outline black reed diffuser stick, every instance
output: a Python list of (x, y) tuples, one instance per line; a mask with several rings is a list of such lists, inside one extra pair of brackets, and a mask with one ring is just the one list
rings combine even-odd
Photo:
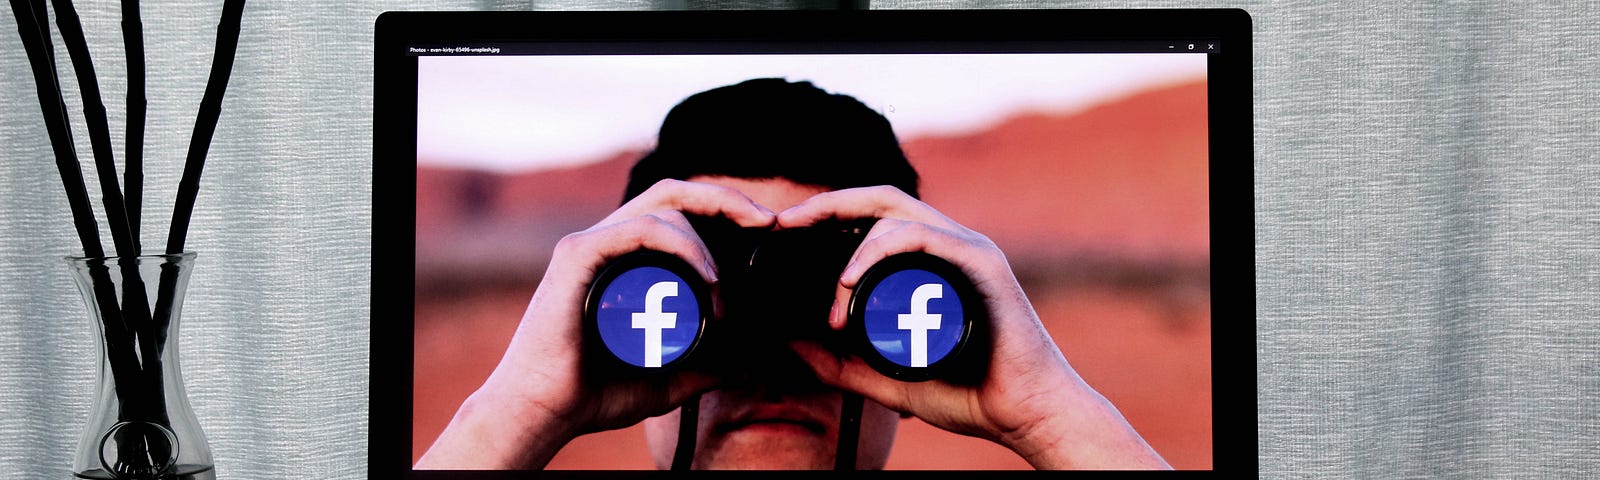
[(23, 44), (33, 72), (37, 94), (56, 161), (74, 221), (75, 227), (87, 257), (103, 257), (104, 253), (98, 235), (98, 228), (71, 138), (70, 124), (67, 120), (64, 101), (56, 75), (52, 48), (49, 39), (48, 24), (44, 22), (44, 12), (35, 10), (35, 6), (43, 8), (42, 1), (10, 0)]
[(235, 57), (245, 0), (227, 0), (224, 5), (221, 19), (219, 23), (212, 68), (197, 117), (182, 178), (180, 182), (169, 232), (167, 254), (178, 254), (183, 252), (186, 236), (206, 157), (221, 111), (221, 106)]
[(122, 0), (122, 25), (128, 79), (126, 99), (127, 116), (125, 129), (124, 180), (126, 210), (135, 256), (142, 254), (142, 243), (140, 239), (143, 175), (143, 146), (147, 105), (145, 90), (145, 64), (142, 23), (140, 17), (138, 0)]
[(77, 14), (70, 0), (53, 0), (57, 22), (63, 42), (67, 48), (78, 82), (93, 154), (108, 222), (116, 251), (118, 255), (133, 255), (134, 250), (129, 232), (126, 212), (112, 151), (107, 115), (101, 98), (100, 91), (85, 37)]
[[(197, 117), (182, 178), (180, 182), (169, 232), (167, 254), (182, 254), (185, 245), (186, 236), (205, 161), (221, 112), (221, 106), (235, 57), (245, 0), (226, 0), (219, 24), (212, 68)], [(152, 337), (158, 340), (157, 348), (164, 348), (173, 305), (173, 293), (178, 275), (177, 266), (166, 264), (162, 268), (157, 301), (153, 315)]]

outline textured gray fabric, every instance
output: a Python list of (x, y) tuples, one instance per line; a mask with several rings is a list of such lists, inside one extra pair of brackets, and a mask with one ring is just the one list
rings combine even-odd
[[(181, 325), (181, 352), (189, 395), (211, 443), (220, 479), (365, 478), (366, 457), (371, 221), (371, 63), (373, 19), (385, 9), (416, 8), (410, 5), (249, 2), (221, 121), (209, 155), (187, 245), (199, 253)], [(81, 251), (49, 149), (29, 69), (8, 4), (0, 13), (0, 226), (0, 368), (0, 478), (69, 478), (70, 459), (90, 406), (96, 351), (84, 308), (60, 257)], [(222, 2), (143, 2), (149, 77), (144, 244), (151, 250), (163, 249), (178, 179), (211, 60)], [(118, 2), (78, 2), (98, 71), (119, 160), (123, 143), (125, 74)], [(56, 45), (79, 154), (87, 163), (90, 151), (80, 100), (59, 36)], [(482, 8), (467, 2), (435, 2), (439, 9)], [(96, 211), (103, 212), (94, 175), (88, 174)]]
[[(1600, 334), (1591, 326), (1600, 313), (1600, 139), (1594, 71), (1600, 71), (1600, 15), (1593, 3), (1535, 5), (1478, 1), (1374, 6), (1361, 2), (1295, 2), (1191, 5), (1174, 2), (948, 2), (879, 0), (873, 8), (1242, 6), (1255, 17), (1255, 245), (1259, 460), (1263, 477), (1358, 478), (1434, 477), (1590, 478), (1600, 474)], [(370, 213), (372, 20), (387, 9), (578, 8), (569, 2), (367, 2), (330, 5), (254, 1), (247, 9), (239, 56), (198, 203), (189, 245), (200, 253), (180, 336), (188, 388), (224, 478), (365, 478), (366, 462)], [(0, 470), (6, 478), (65, 478), (70, 453), (88, 408), (95, 353), (81, 303), (59, 258), (77, 249), (10, 9), (0, 9), (0, 267)], [(150, 1), (144, 8), (151, 76), (145, 244), (159, 246), (210, 58), (218, 4)], [(80, 5), (121, 154), (123, 67), (114, 1)], [(80, 153), (90, 152), (73, 81), (65, 81)], [(583, 8), (665, 8), (661, 2), (596, 2)], [(1224, 440), (1245, 425), (1218, 425)]]
[(1600, 176), (1594, 75), (1600, 55), (1585, 45), (1598, 39), (1594, 4), (1543, 6), (1518, 3), (1465, 2), (1448, 6), (1373, 7), (1338, 3), (1257, 11), (1256, 205), (1258, 392), (1262, 471), (1290, 476), (1357, 478), (1438, 477), (1594, 478), (1600, 471), (1600, 336), (1594, 328), (1600, 285)]

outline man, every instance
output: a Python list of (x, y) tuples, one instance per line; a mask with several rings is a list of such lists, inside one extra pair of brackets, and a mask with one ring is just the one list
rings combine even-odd
[[(955, 222), (917, 198), (917, 176), (902, 152), (886, 119), (851, 97), (827, 93), (805, 82), (759, 79), (695, 94), (674, 108), (663, 123), (656, 149), (632, 169), (625, 204), (591, 228), (562, 238), (501, 362), (482, 386), (464, 402), (448, 426), (417, 464), (418, 469), (531, 469), (543, 467), (562, 446), (580, 434), (630, 426), (643, 420), (656, 466), (666, 468), (675, 451), (679, 404), (702, 393), (693, 468), (832, 468), (843, 390), (865, 396), (857, 468), (883, 468), (901, 416), (914, 416), (945, 430), (990, 440), (1009, 448), (1038, 468), (1125, 469), (1169, 468), (1113, 406), (1076, 375), (1044, 329), (1001, 252), (988, 238)], [(590, 282), (608, 260), (645, 247), (685, 259), (709, 284), (718, 285), (716, 263), (687, 216), (723, 217), (743, 227), (779, 230), (809, 227), (824, 220), (878, 219), (838, 280), (832, 314), (814, 321), (843, 330), (849, 293), (869, 266), (893, 254), (920, 250), (951, 261), (974, 282), (990, 314), (989, 370), (978, 385), (962, 385), (936, 380), (909, 384), (882, 376), (856, 356), (837, 356), (814, 342), (796, 341), (761, 358), (742, 359), (742, 375), (681, 371), (659, 381), (587, 378), (581, 365), (582, 308)]]

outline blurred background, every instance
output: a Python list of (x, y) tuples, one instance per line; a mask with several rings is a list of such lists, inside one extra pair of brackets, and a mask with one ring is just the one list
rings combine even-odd
[[(421, 57), (419, 91), (413, 460), (425, 452), (465, 398), (490, 374), (503, 352), (559, 238), (594, 224), (619, 204), (628, 168), (653, 145), (655, 131), (669, 108), (690, 94), (752, 78), (775, 77), (811, 81), (824, 90), (852, 95), (888, 117), (923, 182), (923, 199), (962, 224), (990, 236), (1005, 252), (1046, 327), (1080, 375), (1118, 407), (1150, 444), (1176, 468), (1210, 468), (1212, 461), (1209, 223), (1205, 56), (1180, 54), (1102, 55), (872, 55), (584, 57)], [(887, 468), (989, 469), (1028, 468), (1024, 460), (1002, 447), (905, 419)], [(579, 437), (556, 456), (550, 468), (653, 469), (640, 426)]]

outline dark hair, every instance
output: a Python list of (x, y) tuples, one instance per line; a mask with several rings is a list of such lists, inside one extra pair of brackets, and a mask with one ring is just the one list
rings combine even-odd
[(631, 170), (623, 201), (628, 201), (664, 178), (683, 180), (696, 175), (718, 175), (751, 179), (783, 178), (796, 183), (838, 189), (882, 185), (895, 186), (913, 197), (918, 197), (918, 175), (907, 160), (887, 119), (851, 96), (829, 93), (807, 82), (789, 82), (779, 77), (749, 80), (692, 95), (674, 107), (663, 121), (655, 150), (641, 158)]

